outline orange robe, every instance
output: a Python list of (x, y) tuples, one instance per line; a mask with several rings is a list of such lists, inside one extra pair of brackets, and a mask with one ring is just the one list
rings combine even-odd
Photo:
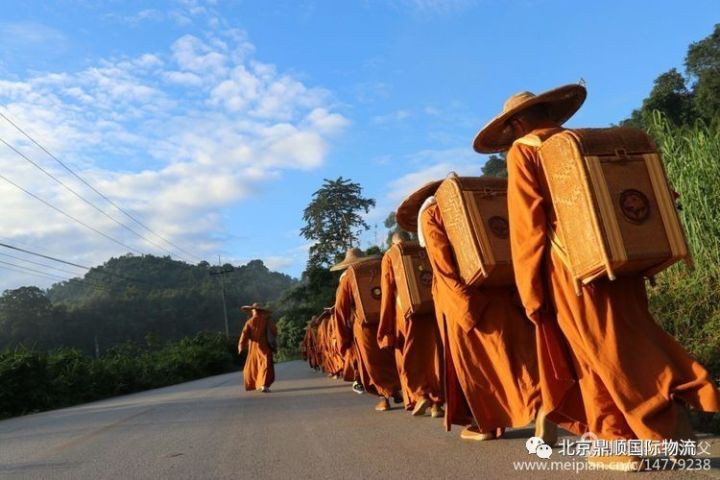
[(481, 431), (492, 432), (500, 428), (525, 426), (534, 420), (541, 402), (533, 326), (524, 318), (518, 299), (514, 298), (513, 289), (508, 287), (467, 287), (460, 279), (457, 266), (437, 204), (432, 204), (422, 212), (420, 221), (433, 271), (433, 294), (438, 322), (442, 331), (445, 350), (445, 382), (447, 403), (445, 423), (448, 430), (451, 424), (467, 425), (470, 412)]
[(341, 277), (336, 294), (335, 313), (336, 332), (340, 341), (341, 354), (345, 354), (349, 348), (354, 346), (359, 376), (366, 391), (385, 397), (390, 397), (400, 390), (400, 386), (393, 353), (388, 350), (381, 350), (377, 342), (377, 324), (366, 324), (354, 307), (354, 300), (349, 277), (345, 271)]
[(329, 360), (329, 364), (331, 369), (329, 373), (336, 375), (344, 374), (344, 365), (345, 361), (344, 357), (340, 352), (337, 336), (335, 331), (336, 325), (329, 314), (326, 321), (327, 327), (326, 334)]
[(424, 397), (438, 404), (443, 402), (441, 375), (441, 345), (436, 321), (432, 314), (406, 318), (399, 306), (397, 299), (398, 295), (392, 259), (387, 252), (381, 262), (381, 287), (382, 293), (380, 322), (378, 326), (378, 343), (380, 348), (393, 348), (406, 408), (411, 410), (415, 403)]
[(343, 369), (342, 374), (343, 380), (350, 382), (361, 381), (358, 370), (357, 363), (357, 359), (355, 349), (349, 347), (343, 356)]
[(239, 339), (239, 345), (243, 351), (247, 351), (247, 355), (243, 371), (244, 384), (246, 390), (255, 390), (262, 387), (268, 387), (274, 382), (275, 376), (273, 358), (268, 342), (267, 335), (267, 322), (271, 322), (270, 328), (274, 335), (277, 335), (277, 327), (265, 316), (253, 315), (245, 324)]
[(319, 357), (321, 368), (323, 372), (329, 373), (328, 366), (327, 346), (326, 331), (327, 320), (321, 320), (318, 325), (318, 330), (317, 334), (319, 349)]
[[(559, 414), (574, 423), (576, 433), (588, 430), (606, 439), (635, 437), (650, 440), (675, 437), (679, 407), (672, 399), (679, 399), (700, 410), (720, 411), (720, 394), (704, 368), (690, 357), (683, 347), (657, 324), (649, 312), (644, 280), (641, 276), (622, 277), (614, 281), (599, 279), (581, 288), (582, 296), (576, 294), (574, 280), (555, 252), (548, 247), (547, 228), (555, 229), (556, 221), (537, 145), (560, 129), (537, 129), (532, 137), (514, 143), (508, 153), (509, 186), (508, 197), (511, 245), (518, 289), (527, 315), (544, 334), (537, 353), (547, 360), (542, 371), (543, 394), (548, 409), (555, 408)], [(578, 388), (583, 399), (578, 409)]]
[(310, 326), (306, 326), (305, 333), (301, 345), (301, 352), (303, 360), (307, 361), (311, 368), (314, 368), (313, 349), (313, 338), (312, 329)]

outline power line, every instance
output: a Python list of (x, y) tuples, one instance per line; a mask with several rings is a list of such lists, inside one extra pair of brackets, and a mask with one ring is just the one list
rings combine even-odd
[(24, 271), (20, 269), (17, 269), (1, 265), (0, 264), (0, 269), (5, 269), (3, 270), (11, 271), (17, 273), (39, 276), (51, 279), (56, 281), (57, 277), (50, 276), (48, 275), (30, 272)]
[(181, 247), (170, 241), (151, 229), (138, 219), (97, 189), (47, 149), (1, 111), (0, 116), (8, 122), (24, 136), (76, 178), (97, 194), (134, 222), (163, 241), (192, 258), (202, 260), (201, 258), (185, 250)]
[(146, 241), (150, 244), (162, 250), (183, 260), (184, 260), (181, 256), (170, 250), (154, 242), (135, 230), (124, 224), (113, 217), (77, 192), (72, 188), (59, 179), (23, 153), (17, 148), (0, 137), (0, 141), (19, 156), (28, 162), (82, 201), (109, 219), (121, 227), (136, 235)]
[(67, 270), (62, 269), (45, 263), (33, 261), (34, 260), (26, 259), (21, 257), (0, 252), (0, 255), (18, 260), (40, 266), (48, 268), (55, 270), (72, 275), (78, 276), (78, 273)]
[(0, 264), (6, 265), (25, 270), (34, 273), (49, 277), (54, 277), (59, 280), (66, 281), (67, 279), (63, 277), (33, 269), (33, 268), (15, 264), (10, 262), (6, 262), (0, 259)]
[(83, 287), (88, 287), (104, 291), (111, 291), (108, 287), (91, 282), (83, 279), (73, 278), (67, 278), (52, 274), (53, 273), (44, 272), (28, 267), (0, 260), (0, 268), (18, 273), (27, 274), (44, 277), (57, 281), (81, 283)]
[(76, 222), (88, 229), (123, 247), (131, 251), (142, 255), (143, 253), (93, 227), (53, 205), (47, 201), (27, 190), (0, 173), (0, 179), (4, 180), (23, 192), (41, 202), (47, 206)]
[(127, 276), (114, 272), (108, 270), (90, 267), (71, 262), (52, 256), (32, 251), (33, 250), (26, 249), (0, 242), (0, 247), (6, 248), (43, 258), (68, 265), (86, 270), (111, 276), (138, 284), (150, 287), (148, 283), (142, 280)]
[(92, 268), (85, 266), (81, 265), (71, 262), (54, 257), (18, 247), (14, 246), (4, 243), (0, 242), (0, 247), (2, 247), (14, 250), (44, 258), (61, 263), (76, 267), (83, 269), (89, 270)]

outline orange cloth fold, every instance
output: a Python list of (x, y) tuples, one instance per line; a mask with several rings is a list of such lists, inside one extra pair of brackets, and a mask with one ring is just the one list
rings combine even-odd
[(355, 351), (356, 368), (363, 385), (367, 391), (386, 397), (390, 397), (396, 392), (400, 390), (400, 383), (393, 353), (388, 350), (381, 349), (377, 341), (378, 324), (365, 324), (364, 319), (360, 318), (354, 304), (354, 299), (349, 275), (343, 272), (337, 289), (334, 313), (335, 329), (342, 355), (346, 354), (347, 350), (354, 347)]
[(432, 315), (419, 315), (405, 318), (397, 300), (397, 286), (395, 282), (395, 268), (391, 254), (385, 253), (381, 263), (381, 287), (382, 293), (380, 319), (378, 327), (378, 344), (383, 348), (391, 348), (394, 352), (406, 408), (410, 409), (420, 399), (427, 398), (436, 403), (443, 403), (441, 375), (441, 356), (442, 348), (436, 322)]
[(493, 431), (498, 428), (525, 426), (534, 420), (541, 403), (534, 330), (532, 324), (525, 319), (518, 301), (513, 299), (513, 289), (509, 287), (468, 287), (459, 280), (458, 268), (436, 203), (423, 210), (420, 220), (434, 274), (433, 281), (433, 293), (438, 321), (444, 334), (445, 354), (445, 385), (448, 404), (446, 410), (446, 428), (450, 430), (450, 424), (466, 424), (468, 408), (481, 431)]
[[(685, 350), (656, 323), (649, 312), (644, 281), (641, 277), (623, 277), (613, 281), (601, 279), (581, 288), (581, 296), (576, 295), (576, 283), (559, 258), (548, 245), (548, 229), (555, 229), (556, 222), (538, 148), (517, 142), (508, 153), (508, 199), (511, 246), (518, 290), (527, 314), (543, 332), (539, 350), (544, 407), (553, 412), (549, 418), (568, 422), (563, 426), (577, 433), (589, 430), (603, 438), (637, 438), (655, 440), (673, 437), (678, 427), (679, 406), (671, 399), (677, 398), (700, 410), (715, 411), (720, 410), (720, 394), (703, 367), (691, 358)], [(562, 129), (557, 128), (533, 131), (542, 141)]]
[(239, 339), (239, 348), (243, 351), (247, 351), (247, 355), (243, 371), (244, 386), (246, 390), (255, 390), (262, 387), (268, 387), (273, 383), (275, 378), (274, 365), (272, 355), (267, 338), (267, 322), (271, 322), (270, 328), (273, 334), (277, 336), (277, 327), (265, 316), (254, 315), (246, 321)]

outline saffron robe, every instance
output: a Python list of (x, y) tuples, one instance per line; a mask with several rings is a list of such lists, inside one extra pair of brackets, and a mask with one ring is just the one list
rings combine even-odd
[(354, 348), (359, 376), (366, 391), (385, 397), (390, 397), (400, 390), (399, 378), (393, 353), (388, 350), (381, 350), (377, 342), (377, 324), (367, 324), (360, 316), (354, 305), (354, 300), (349, 276), (344, 272), (340, 279), (337, 291), (334, 311), (335, 331), (340, 341), (341, 352), (344, 356), (348, 349)]
[(266, 315), (257, 315), (255, 314), (246, 321), (239, 339), (239, 350), (243, 351), (247, 351), (247, 355), (243, 371), (244, 386), (246, 390), (255, 390), (262, 387), (268, 387), (274, 382), (275, 378), (274, 366), (272, 352), (269, 346), (267, 336), (267, 326), (269, 321), (272, 334), (277, 336), (277, 328)]
[(575, 282), (555, 250), (549, 247), (548, 229), (555, 231), (557, 223), (538, 150), (541, 142), (563, 129), (552, 128), (537, 130), (515, 142), (508, 153), (508, 199), (511, 246), (518, 290), (527, 315), (543, 333), (539, 348), (544, 401), (551, 419), (570, 421), (565, 427), (577, 433), (591, 431), (603, 439), (630, 438), (657, 440), (676, 437), (682, 408), (672, 399), (678, 399), (695, 408), (706, 411), (720, 411), (720, 394), (704, 368), (690, 357), (683, 347), (657, 324), (649, 312), (644, 280), (641, 276), (621, 277), (614, 281), (603, 278), (581, 288), (581, 296), (576, 295)]
[(395, 282), (395, 271), (391, 256), (386, 252), (381, 263), (381, 287), (382, 293), (380, 319), (377, 336), (378, 343), (381, 348), (393, 348), (405, 405), (407, 409), (412, 409), (415, 403), (424, 397), (436, 403), (443, 403), (441, 372), (441, 351), (442, 347), (436, 321), (433, 315), (422, 315), (406, 318), (399, 306), (397, 299), (397, 286)]
[(449, 431), (451, 424), (467, 425), (473, 417), (481, 431), (494, 432), (501, 428), (526, 426), (534, 419), (541, 404), (534, 328), (524, 317), (519, 300), (511, 287), (470, 287), (462, 283), (454, 255), (451, 248), (437, 204), (433, 203), (420, 214), (420, 222), (433, 272), (433, 295), (438, 323), (442, 331), (445, 351), (445, 385), (447, 402), (445, 424)]

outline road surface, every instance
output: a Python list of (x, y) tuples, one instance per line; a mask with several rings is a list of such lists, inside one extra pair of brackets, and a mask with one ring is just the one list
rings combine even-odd
[[(354, 394), (347, 383), (328, 379), (298, 361), (277, 365), (277, 380), (271, 394), (243, 391), (241, 373), (229, 374), (70, 408), (0, 421), (0, 479), (265, 479), (384, 479), (579, 478), (571, 471), (516, 471), (513, 462), (532, 461), (524, 446), (531, 429), (509, 431), (503, 440), (471, 444), (458, 439), (459, 429), (446, 433), (440, 419), (414, 418), (398, 407), (388, 412), (374, 412), (375, 396)], [(643, 478), (719, 478), (720, 438), (706, 438), (713, 443), (712, 456), (715, 468), (705, 472), (659, 472), (639, 474)], [(597, 478), (617, 478), (623, 474), (593, 472), (582, 475)], [(533, 457), (538, 464), (561, 460), (556, 453), (549, 461)]]

